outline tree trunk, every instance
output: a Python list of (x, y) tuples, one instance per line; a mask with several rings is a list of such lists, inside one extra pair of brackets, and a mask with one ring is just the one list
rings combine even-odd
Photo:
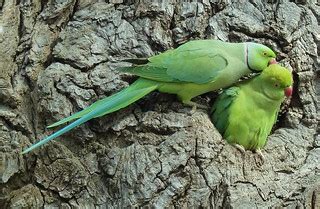
[[(320, 21), (320, 6), (314, 1), (297, 1), (230, 0), (175, 3), (171, 1), (125, 3), (121, 0), (100, 1), (72, 0), (49, 0), (45, 1), (19, 0), (0, 0), (0, 152), (0, 202), (1, 208), (126, 208), (130, 207), (181, 208), (266, 208), (270, 207), (307, 208), (320, 208), (320, 165), (319, 108), (320, 86), (319, 77)], [(86, 107), (95, 101), (117, 92), (133, 81), (135, 77), (117, 72), (115, 68), (124, 64), (118, 61), (125, 58), (148, 57), (179, 45), (191, 39), (217, 39), (234, 42), (253, 41), (267, 45), (276, 51), (281, 64), (293, 70), (294, 80), (294, 93), (291, 99), (285, 103), (277, 124), (263, 152), (266, 161), (262, 162), (259, 156), (249, 151), (243, 154), (225, 142), (210, 121), (209, 110), (198, 109), (191, 115), (191, 108), (183, 106), (175, 96), (155, 92), (128, 107), (110, 115), (92, 120), (27, 155), (20, 155), (22, 149), (57, 130), (46, 129), (46, 126)], [(210, 107), (216, 94), (212, 93), (197, 97), (195, 101)]]

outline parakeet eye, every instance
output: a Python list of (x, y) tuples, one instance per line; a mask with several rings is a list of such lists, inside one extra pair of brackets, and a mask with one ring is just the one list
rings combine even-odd
[(263, 56), (267, 56), (267, 52), (263, 52)]
[(274, 86), (277, 87), (280, 85), (277, 83), (275, 83)]

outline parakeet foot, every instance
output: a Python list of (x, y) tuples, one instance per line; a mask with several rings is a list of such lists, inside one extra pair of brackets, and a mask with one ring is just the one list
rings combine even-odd
[(246, 150), (245, 149), (242, 145), (236, 144), (232, 144), (233, 146), (243, 154), (245, 154)]
[(203, 105), (199, 104), (197, 104), (197, 103), (190, 100), (186, 101), (182, 101), (184, 105), (191, 106), (192, 108), (191, 112), (190, 110), (190, 115), (193, 115), (196, 111), (197, 108), (206, 109), (207, 109), (207, 107)]
[(265, 162), (265, 158), (263, 154), (262, 153), (262, 152), (259, 148), (255, 150), (255, 153), (258, 154), (259, 157), (261, 161), (261, 165), (262, 164)]
[(195, 102), (188, 100), (190, 101), (183, 101), (183, 104), (187, 105), (192, 107), (192, 111), (194, 111), (198, 108), (203, 109), (207, 109), (208, 107), (204, 105), (199, 104)]
[(195, 106), (192, 106), (192, 108), (190, 112), (190, 115), (192, 115), (196, 112), (197, 106), (193, 105)]

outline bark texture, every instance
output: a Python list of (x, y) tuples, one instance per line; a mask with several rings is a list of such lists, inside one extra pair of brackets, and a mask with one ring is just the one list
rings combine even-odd
[[(176, 207), (231, 208), (265, 208), (269, 207), (308, 208), (320, 208), (320, 167), (319, 106), (320, 90), (319, 73), (320, 27), (320, 6), (314, 1), (268, 1), (260, 0), (240, 1), (230, 0), (175, 3), (171, 1), (126, 3), (121, 0), (100, 1), (74, 0), (0, 0), (0, 194), (0, 208), (118, 208), (137, 207), (172, 208)], [(268, 45), (275, 50), (281, 63), (293, 70), (295, 83), (293, 98), (286, 102), (283, 113), (263, 152), (266, 160), (263, 164), (257, 155), (250, 152), (243, 154), (225, 142), (209, 120), (208, 111), (199, 109), (191, 116), (189, 107), (185, 107), (172, 95), (153, 93), (136, 103), (114, 114), (93, 120), (24, 157), (20, 153), (23, 148), (53, 132), (45, 127), (125, 87), (135, 78), (113, 70), (120, 65), (116, 60), (133, 57), (147, 57), (177, 46), (191, 39), (211, 39), (237, 42), (250, 40)], [(196, 97), (196, 101), (210, 107), (214, 93)]]

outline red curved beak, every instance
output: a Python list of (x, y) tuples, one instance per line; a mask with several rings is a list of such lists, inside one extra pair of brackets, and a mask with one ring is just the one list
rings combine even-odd
[(290, 97), (292, 95), (293, 89), (290, 85), (289, 87), (285, 88), (284, 92), (286, 97)]
[(272, 58), (269, 62), (268, 64), (270, 65), (273, 64), (277, 64), (277, 62), (275, 58)]

